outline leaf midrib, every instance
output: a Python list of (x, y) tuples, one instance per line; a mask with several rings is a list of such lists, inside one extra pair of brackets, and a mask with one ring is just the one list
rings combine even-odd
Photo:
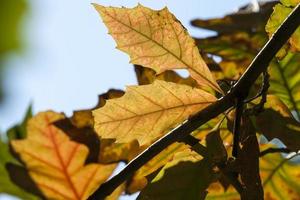
[(299, 109), (298, 108), (295, 100), (292, 93), (291, 94), (291, 89), (285, 76), (284, 73), (283, 69), (281, 67), (280, 63), (276, 62), (275, 66), (276, 66), (279, 72), (280, 76), (282, 80), (290, 101), (294, 110), (296, 111), (296, 116), (297, 114), (298, 119), (300, 119)]
[[(151, 115), (152, 114), (161, 112), (170, 110), (179, 108), (183, 107), (187, 107), (196, 105), (207, 104), (213, 103), (215, 101), (207, 102), (201, 102), (189, 104), (180, 105), (176, 106), (163, 109), (159, 110), (152, 111), (147, 113), (139, 114), (133, 116), (120, 119), (114, 119), (109, 121), (101, 122), (97, 123), (100, 125), (110, 123), (124, 121), (139, 117), (139, 118), (143, 117), (147, 115)], [(103, 115), (106, 115), (104, 112)], [(99, 113), (102, 114), (102, 113), (103, 112)]]
[[(218, 91), (219, 91), (218, 87), (211, 81), (197, 71), (195, 70), (188, 64), (172, 52), (161, 44), (149, 37), (143, 33), (124, 23), (116, 18), (115, 18), (111, 15), (105, 11), (106, 16), (107, 15), (119, 23), (123, 25), (132, 30), (141, 35), (147, 39), (158, 45), (159, 47), (163, 49), (174, 57), (187, 67), (189, 70), (193, 71), (200, 76), (205, 80), (210, 83), (213, 88)], [(177, 36), (175, 33), (177, 40), (178, 40)], [(171, 24), (170, 25), (173, 27)], [(151, 27), (150, 28), (151, 30)]]

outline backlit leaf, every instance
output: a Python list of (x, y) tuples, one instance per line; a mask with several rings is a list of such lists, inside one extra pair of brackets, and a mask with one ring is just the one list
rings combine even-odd
[(116, 142), (128, 142), (137, 139), (141, 145), (147, 144), (151, 142), (164, 134), (169, 130), (185, 120), (189, 116), (197, 112), (216, 100), (216, 98), (203, 90), (184, 85), (180, 85), (174, 83), (157, 80), (152, 84), (141, 86), (129, 86), (124, 96), (117, 99), (108, 100), (105, 106), (92, 112), (95, 118), (95, 129), (100, 136), (104, 138), (116, 138)]
[(81, 144), (70, 141), (67, 135), (51, 123), (64, 118), (64, 115), (49, 111), (47, 112), (40, 113), (28, 122), (27, 131), (27, 138), (22, 140), (15, 140), (11, 142), (14, 149), (20, 156), (23, 162), (25, 163), (29, 173), (37, 185), (48, 199), (60, 199), (81, 200), (85, 199), (102, 183), (110, 176), (116, 165), (111, 165), (89, 164), (85, 166), (83, 165), (88, 153), (88, 148)]
[[(277, 4), (274, 8), (274, 11), (271, 16), (266, 26), (266, 30), (269, 34), (270, 37), (277, 29), (291, 12), (293, 10), (291, 7), (287, 7), (281, 4)], [(300, 51), (300, 27), (296, 29), (296, 30), (289, 40), (289, 44), (291, 45), (291, 49), (294, 51)], [(285, 1), (285, 3), (290, 4), (295, 4), (296, 2), (289, 1)], [(299, 0), (298, 1), (297, 3), (299, 3)]]
[(280, 61), (276, 61), (272, 62), (269, 69), (270, 77), (270, 86), (269, 93), (273, 94), (279, 97), (288, 107), (292, 111), (294, 111), (298, 119), (300, 119), (300, 74), (298, 73), (300, 69), (300, 53), (289, 53)]
[(260, 159), (260, 166), (261, 174), (265, 195), (266, 200), (298, 200), (300, 197), (300, 169), (299, 171), (300, 165), (295, 161), (291, 163), (291, 158), (298, 159), (300, 158), (299, 153), (289, 157), (289, 158), (284, 158), (282, 155), (273, 153), (274, 154), (268, 154)]
[(157, 11), (138, 5), (137, 7), (130, 9), (126, 8), (106, 7), (94, 4), (94, 6), (100, 14), (104, 22), (108, 28), (109, 32), (116, 41), (118, 49), (128, 53), (131, 59), (131, 63), (140, 65), (154, 69), (158, 73), (172, 69), (188, 69), (192, 77), (202, 86), (209, 86), (217, 91), (222, 92), (199, 53), (198, 49), (194, 41), (189, 35), (187, 31), (175, 17), (167, 8)]
[(8, 162), (13, 163), (17, 163), (17, 162), (12, 156), (9, 151), (9, 146), (0, 139), (0, 186), (0, 193), (4, 193), (16, 196), (22, 199), (33, 199), (31, 200), (39, 199), (38, 197), (31, 194), (30, 194), (19, 187), (12, 182), (8, 173), (5, 166)]

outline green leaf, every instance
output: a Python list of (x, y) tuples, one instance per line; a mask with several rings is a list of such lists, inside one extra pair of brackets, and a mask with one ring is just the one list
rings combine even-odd
[[(266, 30), (270, 36), (273, 34), (286, 18), (291, 12), (294, 9), (290, 7), (287, 7), (281, 4), (277, 4), (274, 8), (274, 11), (271, 16), (266, 26)], [(300, 26), (294, 33), (289, 40), (289, 42), (292, 51), (300, 51)], [(296, 1), (292, 1), (286, 0), (288, 1), (283, 1), (288, 5), (297, 4)]]
[(289, 53), (280, 61), (273, 61), (269, 69), (270, 77), (270, 84), (269, 93), (273, 94), (279, 97), (288, 107), (292, 111), (294, 111), (297, 118), (300, 119), (300, 76), (299, 69), (300, 71), (300, 54), (298, 53), (293, 54)]
[(143, 190), (141, 192), (137, 199), (140, 200), (148, 200), (152, 199), (159, 200), (186, 200), (184, 199), (193, 200), (198, 200), (205, 199), (207, 192), (206, 190), (210, 183), (215, 180), (213, 171), (211, 167), (210, 162), (206, 160), (202, 160), (196, 163), (190, 162), (182, 162), (175, 166), (165, 170), (165, 174), (160, 180), (153, 182), (149, 185)]
[(10, 177), (5, 167), (6, 163), (10, 162), (13, 163), (17, 164), (18, 163), (12, 156), (9, 151), (9, 149), (8, 144), (4, 143), (1, 139), (0, 141), (0, 188), (0, 193), (5, 193), (16, 196), (22, 199), (28, 199), (32, 200), (39, 199), (38, 197), (28, 193), (14, 184), (10, 179)]
[(14, 126), (7, 131), (7, 136), (9, 140), (18, 139), (22, 139), (26, 138), (26, 125), (28, 121), (32, 116), (32, 105), (30, 105), (27, 109), (27, 110), (23, 119), (21, 123)]

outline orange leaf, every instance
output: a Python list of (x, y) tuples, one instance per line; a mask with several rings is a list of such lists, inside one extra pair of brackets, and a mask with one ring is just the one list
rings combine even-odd
[(60, 114), (50, 111), (40, 113), (33, 118), (28, 122), (27, 131), (28, 135), (26, 139), (20, 140), (14, 140), (11, 142), (14, 149), (20, 156), (31, 176), (37, 185), (48, 199), (81, 200), (85, 199), (102, 183), (110, 176), (116, 165), (109, 165), (91, 164), (84, 166), (85, 160), (88, 154), (88, 148), (84, 145), (71, 141), (65, 133), (51, 123), (64, 118), (64, 114)]

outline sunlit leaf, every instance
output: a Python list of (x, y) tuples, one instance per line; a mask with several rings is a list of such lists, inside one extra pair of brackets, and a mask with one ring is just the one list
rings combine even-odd
[(284, 4), (286, 6), (295, 6), (300, 3), (300, 1), (298, 0), (281, 0), (282, 4)]
[(12, 182), (8, 173), (5, 166), (8, 163), (13, 163), (17, 164), (18, 163), (12, 156), (9, 151), (9, 146), (0, 139), (0, 186), (0, 193), (4, 193), (16, 196), (22, 199), (33, 199), (31, 200), (39, 199), (39, 197), (35, 196), (32, 194), (30, 194), (19, 187)]
[(47, 112), (40, 113), (28, 122), (27, 131), (27, 138), (22, 140), (15, 140), (11, 142), (14, 149), (20, 156), (23, 162), (25, 163), (30, 175), (46, 197), (50, 199), (85, 199), (102, 183), (110, 176), (116, 165), (111, 165), (89, 164), (85, 166), (83, 165), (88, 153), (88, 148), (81, 144), (70, 141), (67, 135), (51, 123), (64, 118), (64, 115), (49, 111)]
[(288, 200), (296, 200), (300, 198), (300, 172), (299, 168), (300, 168), (299, 162), (293, 162), (290, 160), (291, 158), (298, 159), (300, 158), (299, 154), (296, 154), (288, 158), (284, 158), (281, 154), (269, 154), (265, 156), (260, 159), (260, 165), (261, 175), (263, 182), (264, 189), (265, 195), (265, 199), (279, 200), (283, 199)]
[(108, 100), (105, 106), (93, 112), (95, 119), (95, 129), (100, 136), (104, 138), (116, 138), (116, 142), (127, 142), (137, 139), (141, 145), (149, 143), (166, 133), (166, 132), (183, 121), (191, 115), (197, 112), (216, 100), (216, 98), (210, 94), (202, 90), (188, 86), (157, 80), (152, 84), (141, 86), (129, 86), (124, 96), (117, 99)]
[(129, 9), (127, 8), (105, 7), (94, 4), (95, 7), (100, 14), (104, 22), (108, 28), (109, 32), (116, 41), (118, 49), (128, 53), (131, 59), (131, 63), (140, 65), (154, 69), (158, 73), (172, 69), (188, 69), (192, 77), (202, 86), (209, 86), (217, 91), (222, 92), (199, 53), (198, 49), (194, 41), (189, 35), (187, 31), (175, 17), (175, 16), (171, 14), (167, 8), (157, 11), (138, 5), (137, 7)]
[[(277, 29), (291, 12), (294, 9), (290, 7), (287, 7), (281, 4), (277, 4), (274, 8), (274, 11), (271, 16), (266, 26), (266, 30), (269, 34), (270, 37)], [(300, 51), (300, 26), (294, 33), (289, 40), (289, 44), (291, 45), (291, 49), (294, 51)], [(296, 2), (289, 1), (285, 1), (285, 3), (290, 4), (288, 5), (295, 4)], [(298, 2), (299, 4), (299, 0), (298, 0), (297, 4)]]
[(298, 53), (294, 54), (290, 53), (280, 61), (276, 61), (272, 62), (269, 69), (270, 77), (270, 86), (269, 93), (273, 94), (277, 96), (288, 106), (291, 111), (295, 112), (298, 119), (300, 119), (300, 74), (298, 73), (300, 69), (300, 54)]

